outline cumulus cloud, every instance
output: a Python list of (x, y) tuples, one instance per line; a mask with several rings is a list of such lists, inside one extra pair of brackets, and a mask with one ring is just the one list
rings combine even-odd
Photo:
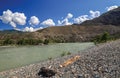
[(34, 28), (34, 31), (40, 30), (44, 28), (42, 27), (38, 27), (40, 28)]
[(74, 22), (78, 24), (79, 24), (87, 20), (89, 20), (89, 19), (88, 15), (82, 15), (76, 18), (74, 18)]
[(100, 16), (100, 11), (95, 11), (91, 10), (88, 12), (92, 15), (91, 16), (92, 19)]
[(74, 18), (74, 23), (79, 24), (80, 24), (85, 21), (87, 20), (91, 20), (92, 19), (100, 16), (100, 11), (95, 11), (91, 10), (89, 11), (90, 15), (82, 15), (76, 18)]
[(38, 18), (39, 17), (33, 16), (32, 16), (29, 21), (29, 24), (32, 25), (38, 25), (40, 22)]
[(12, 11), (8, 10), (7, 11), (3, 11), (3, 15), (1, 17), (0, 15), (0, 20), (1, 18), (2, 22), (7, 24), (8, 23), (12, 21), (12, 13), (13, 15)]
[(28, 26), (22, 29), (16, 28), (13, 28), (18, 31), (27, 32), (35, 32), (35, 31), (43, 29), (43, 27), (34, 28), (32, 27), (28, 27)]
[(25, 25), (26, 24), (26, 20), (27, 18), (24, 13), (15, 12), (14, 14), (11, 10), (6, 10), (8, 11), (3, 11), (3, 15), (1, 16), (0, 17), (0, 21), (1, 19), (3, 23), (9, 24), (13, 27), (16, 27), (16, 25)]
[(73, 18), (73, 14), (69, 13), (68, 13), (66, 17), (62, 20), (60, 21), (59, 19), (58, 22), (59, 27), (61, 24), (61, 26), (64, 25), (72, 25), (71, 21), (70, 23), (69, 20), (69, 19)]
[(34, 28), (32, 27), (26, 27), (22, 30), (25, 32), (33, 32), (34, 30)]
[(61, 21), (59, 19), (58, 21), (58, 25), (72, 25), (72, 23), (68, 21), (68, 19), (66, 17), (65, 19)]
[(48, 19), (44, 21), (40, 24), (42, 25), (45, 26), (55, 26), (55, 24), (53, 20), (52, 19)]
[(107, 6), (107, 11), (108, 11), (118, 8), (118, 6), (116, 5), (108, 7)]
[(73, 17), (73, 14), (69, 13), (68, 13), (66, 18), (67, 18), (69, 19)]
[(12, 21), (17, 24), (20, 25), (25, 25), (26, 23), (26, 21), (27, 17), (23, 14), (25, 13), (23, 13), (16, 12), (12, 14), (13, 16), (12, 17)]
[(11, 21), (9, 24), (13, 27), (16, 28), (16, 23), (15, 23)]

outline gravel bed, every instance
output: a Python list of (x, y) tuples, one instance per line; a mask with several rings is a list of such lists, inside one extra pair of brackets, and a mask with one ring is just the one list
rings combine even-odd
[[(1, 72), (0, 73), (0, 78), (49, 78), (49, 77), (42, 77), (42, 76), (37, 74), (39, 73), (41, 67), (44, 67), (49, 68), (50, 66), (50, 69), (56, 71), (57, 73), (56, 72), (55, 76), (50, 77), (50, 78), (120, 78), (120, 40), (116, 40), (116, 41), (109, 42), (104, 44), (100, 44), (96, 46), (84, 51), (77, 54), (73, 54), (68, 56), (60, 57), (54, 59), (41, 62), (36, 64), (32, 64), (27, 66), (22, 67), (9, 70)], [(69, 65), (65, 67), (60, 68), (59, 65), (63, 63), (64, 63), (64, 61), (72, 57), (77, 56), (75, 55), (79, 55), (80, 57), (79, 59), (72, 64)]]

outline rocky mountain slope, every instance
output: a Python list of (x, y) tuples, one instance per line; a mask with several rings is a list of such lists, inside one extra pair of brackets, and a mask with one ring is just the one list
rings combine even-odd
[(111, 25), (120, 26), (120, 7), (119, 7), (115, 9), (107, 12), (103, 14), (99, 17), (92, 20), (89, 20), (82, 23), (81, 25)]

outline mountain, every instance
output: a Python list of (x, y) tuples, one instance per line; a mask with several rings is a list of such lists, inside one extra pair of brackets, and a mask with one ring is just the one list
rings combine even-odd
[(49, 27), (42, 30), (39, 30), (35, 33), (40, 33), (42, 37), (51, 39), (60, 40), (64, 40), (69, 42), (73, 41), (71, 42), (82, 41), (89, 41), (93, 39), (96, 35), (101, 34), (105, 32), (109, 32), (112, 35), (116, 37), (119, 37), (120, 35), (120, 7), (119, 7), (115, 9), (107, 12), (103, 14), (99, 17), (92, 20), (90, 20), (86, 21), (81, 24), (76, 24), (68, 26), (61, 26)]
[(81, 25), (86, 25), (84, 26), (89, 25), (111, 25), (120, 26), (120, 7), (119, 7), (115, 9), (107, 12), (103, 14), (99, 17), (92, 20), (88, 20), (82, 23)]
[[(57, 26), (45, 28), (41, 30), (39, 30), (35, 32), (29, 32), (31, 33), (25, 32), (20, 32), (12, 30), (13, 31), (8, 30), (10, 31), (1, 31), (5, 33), (2, 33), (0, 31), (0, 40), (5, 40), (3, 39), (9, 38), (14, 40), (23, 39), (23, 38), (26, 39), (38, 39), (43, 40), (48, 39), (52, 41), (61, 42), (78, 42), (89, 41), (93, 40), (94, 37), (105, 32), (108, 32), (113, 36), (117, 38), (120, 38), (120, 6), (119, 8), (109, 11), (103, 14), (99, 17), (92, 20), (90, 20), (86, 21), (81, 24), (77, 24), (66, 26)], [(14, 33), (11, 33), (12, 32)]]
[[(40, 30), (34, 33), (38, 33), (42, 35), (39, 35), (40, 36), (48, 39), (57, 40), (61, 40), (65, 41), (64, 40), (68, 42), (79, 42), (88, 41), (92, 40), (95, 36), (101, 34), (105, 32), (109, 32), (111, 35), (116, 34), (120, 35), (120, 27), (116, 26), (109, 25), (95, 26), (84, 26), (76, 25), (73, 25), (69, 26), (64, 26), (52, 27), (46, 28), (42, 30)], [(36, 36), (37, 37), (39, 36), (38, 35)]]
[(23, 33), (23, 32), (12, 29), (8, 30), (1, 30), (0, 33)]

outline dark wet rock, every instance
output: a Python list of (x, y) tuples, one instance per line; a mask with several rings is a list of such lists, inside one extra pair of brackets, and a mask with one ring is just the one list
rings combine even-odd
[(44, 77), (50, 77), (55, 76), (56, 72), (56, 71), (49, 69), (45, 68), (47, 67), (42, 67), (39, 72), (38, 75)]

